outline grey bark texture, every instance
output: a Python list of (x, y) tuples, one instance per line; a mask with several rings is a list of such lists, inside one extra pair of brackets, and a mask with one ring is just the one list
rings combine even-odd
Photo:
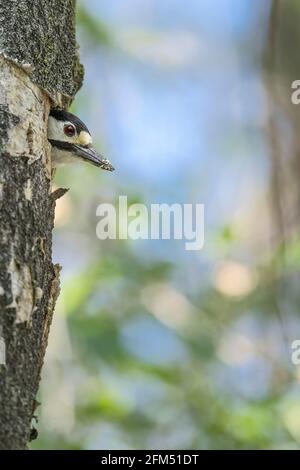
[(0, 0), (0, 449), (25, 449), (32, 434), (31, 425), (36, 406), (36, 397), (54, 306), (59, 290), (59, 265), (52, 265), (52, 235), (55, 201), (63, 193), (59, 190), (53, 193), (51, 189), (51, 172), (50, 149), (47, 139), (47, 122), (50, 106), (68, 107), (82, 82), (83, 70), (78, 59), (75, 31), (75, 0)]

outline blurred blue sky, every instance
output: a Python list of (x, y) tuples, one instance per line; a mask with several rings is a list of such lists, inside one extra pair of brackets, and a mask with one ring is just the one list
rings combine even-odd
[[(256, 217), (261, 195), (265, 190), (268, 157), (264, 131), (266, 117), (265, 98), (260, 67), (257, 58), (261, 57), (269, 3), (256, 0), (190, 0), (186, 2), (175, 0), (162, 2), (158, 0), (79, 0), (77, 5), (82, 6), (107, 29), (111, 46), (97, 45), (89, 40), (86, 31), (78, 29), (78, 39), (81, 49), (81, 60), (85, 67), (85, 81), (75, 101), (76, 112), (88, 124), (98, 148), (113, 164), (117, 170), (111, 175), (92, 168), (78, 168), (78, 182), (87, 177), (84, 189), (94, 195), (95, 207), (90, 207), (90, 196), (80, 202), (76, 216), (85, 223), (80, 234), (76, 224), (65, 233), (56, 233), (53, 257), (64, 265), (64, 274), (71, 273), (80, 266), (88, 265), (95, 256), (94, 234), (87, 231), (90, 215), (96, 228), (97, 219), (92, 213), (101, 201), (110, 201), (111, 195), (127, 194), (147, 203), (205, 203), (205, 248), (200, 252), (186, 252), (182, 240), (129, 241), (131, 247), (141, 258), (173, 261), (177, 266), (174, 272), (174, 282), (194, 292), (211, 282), (211, 271), (224, 254), (215, 244), (222, 227), (238, 224), (243, 227), (243, 240), (235, 239), (235, 254), (239, 259), (249, 262), (257, 253), (252, 256), (250, 245), (259, 232), (255, 222), (264, 220)], [(101, 242), (101, 249), (105, 250), (105, 242)], [(70, 174), (70, 168), (61, 170)]]
[[(109, 45), (95, 43), (85, 29), (77, 28), (81, 60), (85, 67), (85, 81), (75, 100), (74, 109), (92, 131), (96, 147), (115, 165), (116, 171), (110, 174), (85, 165), (77, 169), (65, 168), (57, 172), (65, 175), (71, 190), (60, 202), (72, 205), (68, 221), (62, 215), (63, 223), (55, 230), (54, 257), (63, 267), (63, 284), (60, 309), (64, 314), (64, 293), (71, 290), (74, 297), (84, 282), (86, 270), (98, 262), (106, 264), (106, 256), (116, 262), (120, 250), (123, 265), (118, 276), (99, 277), (92, 287), (82, 313), (88, 325), (92, 318), (105, 319), (106, 310), (117, 317), (118, 337), (125, 350), (144, 364), (177, 366), (179, 370), (187, 370), (194, 378), (206, 378), (221, 395), (229, 392), (233, 407), (245, 400), (265, 399), (270, 393), (274, 365), (268, 355), (261, 352), (265, 345), (278, 362), (283, 359), (281, 325), (271, 328), (269, 317), (264, 322), (261, 315), (267, 308), (263, 303), (250, 309), (245, 305), (236, 316), (234, 300), (247, 298), (257, 287), (257, 267), (264, 259), (269, 233), (267, 214), (268, 146), (266, 140), (266, 100), (261, 67), (270, 2), (253, 0), (77, 0), (109, 35)], [(113, 202), (123, 194), (146, 203), (205, 203), (205, 248), (200, 252), (186, 252), (183, 240), (128, 241), (125, 250), (122, 242), (96, 240), (96, 206), (102, 202)], [(149, 400), (152, 414), (157, 396), (165, 395), (168, 403), (170, 391), (157, 381), (149, 382), (143, 377), (133, 377), (106, 363), (101, 354), (103, 337), (97, 340), (97, 333), (91, 338), (99, 342), (99, 370), (104, 384), (111, 384), (112, 392), (144, 406), (144, 401)], [(162, 285), (148, 286), (154, 279), (131, 280), (131, 253), (137, 255), (134, 261), (172, 261), (173, 269)], [(91, 429), (87, 440), (91, 448), (125, 445), (113, 425), (106, 423), (103, 428)], [(195, 347), (211, 349), (214, 342), (216, 348), (213, 366), (207, 358), (195, 364), (185, 341), (186, 325)], [(188, 441), (195, 424), (183, 421), (178, 442)], [(174, 406), (166, 407), (162, 409), (177, 419)], [(222, 230), (227, 227), (227, 239), (221, 240)], [(173, 425), (171, 449), (177, 431)]]
[[(253, 216), (253, 208), (265, 187), (267, 156), (264, 131), (266, 116), (265, 99), (260, 68), (257, 59), (261, 54), (269, 3), (249, 0), (198, 0), (180, 1), (137, 0), (87, 1), (79, 0), (78, 5), (83, 7), (106, 28), (110, 37), (110, 47), (96, 45), (87, 39), (87, 32), (78, 28), (78, 38), (81, 48), (81, 59), (85, 67), (85, 81), (75, 101), (76, 111), (88, 125), (96, 142), (96, 146), (117, 168), (113, 174), (96, 173), (94, 168), (89, 169), (93, 174), (94, 193), (106, 200), (111, 191), (136, 197), (148, 204), (160, 202), (205, 203), (205, 249), (199, 254), (184, 251), (184, 241), (132, 241), (132, 248), (145, 257), (165, 258), (189, 264), (187, 277), (195, 278), (195, 270), (202, 269), (214, 253), (215, 233), (239, 219)], [(54, 246), (58, 260), (67, 253), (60, 239)], [(72, 269), (78, 258), (72, 253), (64, 265)], [(82, 179), (90, 172), (80, 169)], [(80, 240), (80, 246), (84, 247), (88, 240)], [(76, 227), (75, 239), (79, 236)]]
[[(82, 106), (83, 117), (89, 124), (95, 136), (101, 136), (101, 145), (117, 168), (116, 176), (123, 184), (127, 184), (152, 202), (163, 199), (205, 202), (210, 208), (208, 217), (220, 221), (236, 209), (238, 192), (240, 202), (253, 184), (253, 178), (260, 178), (263, 173), (265, 149), (258, 123), (264, 124), (264, 97), (259, 75), (254, 65), (253, 43), (257, 43), (257, 51), (264, 36), (260, 27), (269, 2), (242, 0), (191, 0), (184, 2), (177, 0), (162, 2), (156, 0), (100, 1), (91, 0), (83, 3), (90, 13), (111, 27), (115, 46), (112, 50), (84, 47), (84, 41), (78, 41), (83, 45), (81, 57), (86, 69), (85, 83), (78, 97), (78, 102), (89, 102), (89, 107)], [(251, 54), (244, 54), (247, 43), (251, 44)]]

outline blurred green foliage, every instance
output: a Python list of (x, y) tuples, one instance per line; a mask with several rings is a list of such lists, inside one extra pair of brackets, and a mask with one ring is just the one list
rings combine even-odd
[(77, 21), (80, 26), (86, 42), (89, 47), (96, 46), (105, 46), (112, 47), (112, 35), (109, 28), (102, 22), (98, 18), (96, 19), (89, 13), (87, 11), (83, 4), (79, 4), (79, 5), (76, 11), (77, 15)]
[[(88, 245), (92, 256), (75, 270), (65, 273), (57, 313), (58, 327), (53, 327), (51, 345), (40, 395), (39, 438), (31, 447), (44, 449), (125, 448), (233, 449), (300, 448), (300, 423), (299, 370), (291, 364), (288, 338), (294, 337), (299, 329), (299, 282), (300, 250), (298, 238), (288, 241), (286, 245), (260, 251), (254, 264), (245, 267), (243, 263), (234, 264), (230, 261), (241, 249), (241, 236), (234, 220), (222, 225), (211, 237), (217, 268), (199, 277), (198, 290), (190, 292), (174, 282), (183, 268), (179, 263), (143, 257), (126, 241), (100, 243), (95, 238), (94, 208), (101, 201), (102, 187), (98, 188), (98, 177), (91, 168), (61, 170), (55, 182), (62, 187), (72, 182), (71, 192), (65, 197), (74, 213), (68, 224), (57, 228), (58, 236), (73, 230), (88, 237)], [(77, 16), (80, 33), (90, 48), (106, 47), (113, 48), (113, 31), (89, 12), (81, 1)], [(300, 62), (295, 60), (297, 48), (290, 47), (292, 34), (293, 43), (299, 44), (299, 2), (291, 1), (283, 17), (288, 28), (283, 34), (281, 45), (286, 52), (283, 77), (290, 66), (295, 77), (300, 77)], [(121, 184), (112, 182), (111, 192), (103, 197), (114, 202), (123, 189)], [(129, 188), (125, 191), (134, 200), (140, 199)]]

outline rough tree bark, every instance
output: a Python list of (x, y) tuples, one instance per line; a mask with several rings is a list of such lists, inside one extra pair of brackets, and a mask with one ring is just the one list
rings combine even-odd
[(61, 192), (51, 193), (51, 166), (47, 133), (47, 120), (50, 106), (68, 106), (81, 84), (83, 72), (78, 60), (75, 36), (75, 0), (0, 0), (0, 329), (2, 356), (5, 343), (5, 364), (0, 366), (0, 449), (24, 449), (30, 439), (32, 418), (35, 410), (36, 397), (54, 306), (59, 290), (59, 265), (52, 265), (51, 254), (55, 201)]

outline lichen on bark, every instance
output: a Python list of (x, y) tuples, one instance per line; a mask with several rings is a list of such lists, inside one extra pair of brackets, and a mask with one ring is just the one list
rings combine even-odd
[(50, 150), (47, 138), (47, 122), (50, 106), (57, 105), (66, 107), (72, 100), (81, 83), (83, 73), (79, 63), (75, 35), (75, 0), (7, 0), (1, 2), (0, 9), (0, 226), (0, 333), (5, 342), (6, 358), (5, 365), (0, 365), (0, 449), (24, 449), (30, 438), (30, 424), (34, 412), (38, 387), (54, 306), (59, 290), (59, 266), (52, 265), (52, 235), (55, 201), (63, 192), (52, 193)]
[(75, 0), (5, 0), (0, 3), (0, 51), (30, 74), (33, 82), (37, 84), (58, 104), (65, 106), (69, 104), (81, 85), (83, 77), (83, 68), (79, 61), (75, 32)]

